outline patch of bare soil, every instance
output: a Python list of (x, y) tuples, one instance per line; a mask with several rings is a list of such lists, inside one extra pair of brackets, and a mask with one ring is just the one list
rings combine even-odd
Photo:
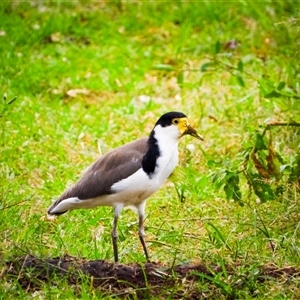
[[(55, 284), (55, 280), (59, 278), (66, 278), (69, 284), (76, 285), (80, 283), (83, 278), (87, 278), (92, 286), (96, 288), (100, 288), (103, 292), (108, 292), (116, 295), (129, 296), (134, 289), (135, 296), (145, 298), (145, 290), (152, 295), (159, 295), (165, 291), (181, 284), (190, 287), (188, 294), (189, 299), (199, 299), (199, 295), (193, 284), (201, 279), (208, 280), (213, 284), (213, 279), (217, 274), (224, 273), (229, 277), (239, 274), (239, 266), (226, 266), (224, 271), (225, 267), (201, 264), (183, 264), (172, 267), (168, 267), (158, 263), (130, 264), (126, 265), (124, 264), (108, 262), (103, 260), (94, 260), (90, 261), (69, 256), (46, 259), (41, 259), (28, 255), (5, 263), (5, 267), (1, 275), (2, 279), (16, 278), (22, 287), (27, 290), (38, 290), (42, 283), (48, 283)], [(262, 266), (257, 270), (254, 281), (261, 282), (272, 278), (277, 279), (281, 277), (288, 278), (300, 276), (300, 272), (293, 267), (279, 268), (275, 266)], [(174, 298), (181, 298), (182, 294), (178, 291)], [(243, 272), (243, 280), (248, 280), (247, 275)], [(253, 274), (251, 278), (253, 281)]]

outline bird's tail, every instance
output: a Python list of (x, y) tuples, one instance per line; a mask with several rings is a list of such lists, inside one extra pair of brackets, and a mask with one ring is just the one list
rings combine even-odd
[(49, 220), (53, 220), (58, 216), (67, 212), (69, 210), (63, 211), (55, 211), (55, 207), (60, 203), (60, 199), (59, 199), (55, 201), (54, 201), (50, 207), (48, 208), (47, 213), (47, 219)]

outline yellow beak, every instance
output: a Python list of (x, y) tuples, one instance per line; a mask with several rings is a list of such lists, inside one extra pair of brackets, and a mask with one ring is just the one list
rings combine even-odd
[(181, 133), (181, 136), (186, 135), (190, 135), (198, 139), (203, 141), (204, 140), (202, 136), (198, 134), (198, 133), (190, 124), (187, 118), (180, 118), (179, 120), (178, 127)]
[(186, 129), (183, 134), (184, 135), (186, 135), (187, 134), (192, 136), (202, 141), (204, 140), (202, 136), (198, 134), (198, 133), (194, 128), (189, 125), (188, 125)]

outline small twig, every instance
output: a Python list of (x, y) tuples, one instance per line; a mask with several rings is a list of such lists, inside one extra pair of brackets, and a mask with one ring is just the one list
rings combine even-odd
[(13, 204), (0, 208), (0, 211), (3, 210), (16, 206), (19, 206), (19, 204), (29, 201), (31, 199), (26, 199), (28, 200), (23, 200), (19, 202)]
[(274, 121), (276, 122), (271, 122), (266, 124), (266, 126), (300, 126), (300, 123), (296, 122), (278, 122)]
[(26, 202), (32, 199), (32, 198), (36, 193), (35, 191), (34, 193), (27, 198), (27, 199), (20, 201), (16, 203), (10, 204), (12, 205), (5, 206), (1, 208), (0, 207), (0, 211), (3, 210), (16, 206), (17, 206), (22, 203)]
[[(274, 121), (272, 123), (272, 121), (266, 124), (262, 134), (263, 137), (269, 129), (270, 131), (270, 127), (273, 126), (287, 126), (285, 127), (292, 126), (300, 126), (300, 123), (292, 121), (293, 122), (280, 122)], [(254, 147), (254, 148), (256, 152), (255, 145)]]
[(21, 277), (22, 271), (23, 271), (26, 260), (29, 255), (30, 254), (26, 254), (26, 255), (23, 262), (22, 263), (21, 270), (20, 268), (19, 273), (17, 277), (17, 282)]
[(256, 209), (256, 212), (258, 217), (262, 224), (263, 228), (263, 229), (259, 227), (257, 227), (260, 231), (264, 233), (267, 238), (273, 253), (275, 253), (275, 248), (268, 230), (263, 220), (258, 211), (258, 209)]
[[(227, 68), (230, 73), (232, 74), (231, 70), (235, 71), (239, 71), (238, 67), (231, 65), (221, 61), (222, 60), (216, 60), (216, 64), (217, 63), (221, 66)], [(256, 75), (252, 73), (245, 70), (243, 70), (243, 73), (251, 77), (252, 79), (257, 80), (259, 79)], [(234, 73), (233, 75), (235, 75)]]
[(5, 94), (3, 98), (4, 100), (4, 106), (0, 112), (0, 118), (2, 117), (4, 112), (7, 110), (7, 106), (13, 103), (17, 98), (17, 96), (16, 96), (11, 100), (7, 102), (7, 98)]
[[(16, 99), (17, 101), (17, 97), (16, 95), (13, 99), (6, 103), (9, 105), (12, 104)], [(3, 99), (6, 101), (6, 98)]]

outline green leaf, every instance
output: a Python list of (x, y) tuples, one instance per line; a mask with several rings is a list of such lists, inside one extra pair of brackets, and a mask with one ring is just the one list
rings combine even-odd
[(251, 182), (254, 192), (259, 198), (262, 202), (265, 202), (269, 200), (274, 200), (275, 198), (275, 193), (272, 188), (270, 184), (263, 179), (259, 174), (251, 173), (249, 173), (249, 178)]
[(212, 168), (217, 164), (215, 160), (209, 159), (206, 164), (206, 165), (208, 168)]
[(201, 67), (201, 69), (200, 67), (201, 72), (206, 72), (208, 68), (212, 66), (214, 64), (210, 62), (206, 63), (204, 63)]
[(212, 181), (214, 184), (216, 189), (220, 189), (225, 183), (226, 170), (224, 169), (223, 169), (218, 172), (214, 172), (209, 176), (212, 177)]
[(280, 91), (281, 90), (285, 87), (286, 83), (282, 81), (280, 82), (279, 83), (277, 89)]
[(225, 191), (227, 200), (233, 199), (234, 200), (238, 202), (242, 203), (241, 198), (242, 195), (240, 190), (239, 183), (239, 176), (238, 174), (233, 172), (227, 171), (227, 174), (225, 178), (225, 182), (224, 191)]
[(276, 87), (274, 83), (274, 82), (264, 78), (265, 79), (261, 79), (257, 82), (259, 83), (259, 87), (260, 91), (264, 96), (269, 94), (272, 91), (276, 91)]
[(164, 64), (156, 64), (158, 65), (154, 65), (152, 68), (156, 70), (171, 71), (175, 70), (175, 69), (172, 65)]
[(237, 75), (236, 76), (237, 81), (240, 86), (245, 87), (245, 83), (242, 77), (243, 76)]
[(180, 71), (177, 76), (177, 82), (179, 85), (183, 84), (184, 80), (184, 72), (182, 71)]
[(242, 72), (243, 72), (243, 66), (244, 68), (243, 63), (243, 61), (241, 60), (239, 61), (237, 66), (239, 71)]
[(220, 41), (217, 41), (215, 45), (215, 54), (216, 54), (220, 53), (221, 49), (221, 45)]
[(292, 164), (288, 181), (296, 183), (300, 185), (300, 150), (298, 150), (298, 152), (294, 158)]
[(282, 173), (286, 170), (291, 170), (291, 166), (287, 164), (283, 165), (281, 165), (280, 168), (280, 173)]
[(278, 98), (282, 96), (283, 95), (275, 90), (272, 90), (272, 91), (264, 95), (265, 98)]
[(258, 132), (256, 132), (256, 136), (255, 145), (256, 150), (266, 150), (267, 148), (267, 146), (265, 144), (263, 135)]
[(270, 143), (269, 142), (268, 149), (269, 152), (266, 158), (267, 163), (267, 167), (269, 174), (275, 177), (278, 182), (280, 179), (280, 163), (278, 159), (277, 154)]
[(203, 176), (198, 180), (197, 181), (197, 188), (202, 189), (200, 190), (204, 190), (208, 185), (208, 180), (207, 176)]

